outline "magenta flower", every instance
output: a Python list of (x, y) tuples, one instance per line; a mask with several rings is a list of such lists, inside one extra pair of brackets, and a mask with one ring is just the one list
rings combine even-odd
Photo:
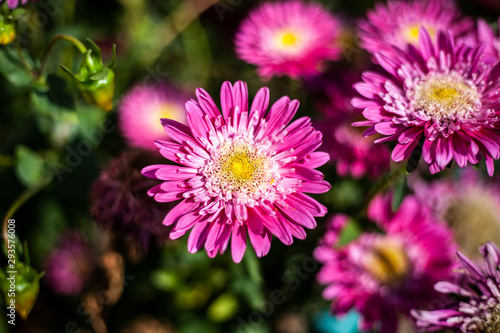
[(249, 110), (246, 83), (238, 82), (233, 86), (228, 82), (224, 82), (221, 92), (222, 115), (207, 92), (200, 88), (196, 90), (197, 101), (191, 100), (186, 103), (188, 126), (169, 119), (161, 119), (166, 132), (175, 142), (157, 140), (156, 144), (164, 157), (182, 165), (154, 165), (144, 168), (142, 172), (145, 176), (164, 181), (147, 192), (159, 202), (182, 200), (163, 220), (164, 225), (175, 225), (169, 237), (176, 240), (192, 228), (188, 241), (189, 252), (196, 252), (204, 246), (210, 258), (225, 251), (231, 237), (231, 250), (234, 262), (239, 262), (245, 253), (247, 233), (258, 256), (264, 256), (269, 250), (273, 234), (286, 244), (291, 244), (294, 237), (305, 239), (304, 227), (310, 229), (316, 227), (315, 216), (323, 216), (327, 211), (325, 207), (303, 193), (324, 193), (331, 187), (323, 178), (323, 174), (315, 169), (328, 161), (328, 153), (314, 152), (322, 143), (322, 135), (311, 126), (309, 117), (301, 118), (288, 125), (298, 109), (299, 102), (282, 96), (267, 112), (269, 101), (269, 89), (260, 88)]
[(372, 72), (364, 72), (363, 81), (353, 86), (365, 98), (354, 98), (352, 102), (354, 106), (363, 110), (363, 116), (368, 120), (352, 124), (356, 126), (371, 126), (364, 135), (379, 133), (386, 136), (374, 142), (398, 141), (392, 153), (392, 160), (400, 162), (409, 157), (422, 139), (423, 141), (422, 154), (424, 161), (428, 163), (432, 174), (441, 171), (453, 160), (461, 167), (465, 167), (468, 163), (477, 164), (484, 155), (489, 175), (493, 174), (494, 169), (493, 160), (500, 157), (499, 117), (500, 103), (498, 96), (500, 89), (500, 65), (488, 66), (480, 58), (485, 45), (468, 46), (464, 44), (455, 45), (454, 39), (449, 33), (439, 32), (435, 44), (425, 29), (420, 30), (420, 51), (410, 46), (408, 53), (396, 48), (394, 56), (390, 57), (382, 53), (377, 53), (376, 58), (387, 73), (383, 75)]
[(340, 58), (342, 50), (338, 40), (342, 29), (338, 20), (318, 4), (308, 3), (300, 1), (290, 1), (286, 2), (264, 3), (250, 13), (248, 17), (242, 23), (235, 37), (236, 52), (239, 58), (258, 67), (257, 71), (259, 75), (267, 78), (286, 75), (295, 78), (319, 74), (326, 60), (336, 60)]
[(324, 298), (332, 301), (331, 311), (337, 315), (343, 315), (353, 308), (363, 316), (360, 329), (365, 330), (379, 327), (382, 333), (396, 333), (399, 315), (410, 316), (410, 309), (427, 304), (435, 298), (436, 294), (433, 288), (434, 283), (448, 277), (453, 263), (452, 259), (455, 248), (450, 231), (440, 222), (434, 219), (427, 209), (423, 207), (412, 197), (406, 197), (396, 214), (391, 212), (390, 195), (384, 198), (378, 196), (370, 205), (368, 215), (384, 233), (370, 232), (364, 233), (357, 239), (341, 247), (337, 246), (338, 234), (348, 218), (342, 215), (336, 217), (329, 222), (329, 230), (314, 253), (315, 258), (324, 265), (316, 277), (320, 283), (327, 285), (323, 293)]
[(459, 271), (456, 284), (443, 281), (436, 284), (435, 288), (438, 292), (451, 295), (450, 301), (439, 309), (432, 311), (423, 311), (413, 310), (412, 314), (417, 320), (417, 326), (424, 332), (431, 332), (444, 330), (449, 331), (467, 333), (495, 333), (500, 332), (500, 252), (495, 244), (490, 242), (480, 247), (479, 250), (483, 257), (484, 264), (479, 268), (460, 252), (457, 253), (464, 269)]
[(50, 254), (46, 262), (46, 276), (45, 280), (48, 284), (56, 293), (66, 295), (76, 295), (80, 293), (88, 281), (95, 266), (95, 261), (91, 254), (91, 250), (83, 237), (74, 231), (73, 233), (68, 233), (61, 238), (59, 245)]
[(183, 93), (164, 83), (155, 86), (151, 85), (137, 85), (125, 96), (123, 101), (120, 105), (119, 112), (119, 123), (122, 134), (130, 145), (151, 150), (156, 150), (154, 141), (158, 139), (169, 139), (160, 123), (160, 118), (169, 118), (184, 123), (186, 122), (185, 118), (184, 103), (186, 99)]
[(374, 144), (372, 138), (363, 138), (359, 131), (351, 126), (352, 122), (361, 116), (360, 112), (351, 106), (350, 101), (355, 94), (349, 83), (354, 83), (358, 76), (350, 75), (341, 75), (339, 79), (333, 80), (326, 85), (326, 93), (329, 98), (329, 104), (318, 107), (322, 112), (324, 117), (318, 121), (317, 127), (325, 136), (323, 149), (327, 150), (331, 157), (331, 161), (336, 164), (336, 170), (338, 175), (343, 177), (350, 176), (357, 178), (365, 176), (372, 178), (377, 178), (385, 172), (389, 170), (390, 162), (390, 153), (386, 146)]
[(461, 37), (469, 33), (473, 28), (474, 22), (470, 19), (461, 17), (460, 11), (456, 7), (452, 0), (417, 0), (411, 1), (389, 0), (387, 5), (380, 2), (375, 5), (375, 9), (371, 11), (367, 14), (367, 20), (363, 19), (358, 23), (359, 29), (359, 36), (361, 40), (361, 46), (371, 53), (374, 54), (381, 51), (392, 54), (394, 46), (406, 51), (408, 50), (408, 44), (418, 48), (419, 44), (420, 29), (425, 28), (429, 33), (432, 39), (435, 40), (438, 30), (451, 30), (455, 37)]

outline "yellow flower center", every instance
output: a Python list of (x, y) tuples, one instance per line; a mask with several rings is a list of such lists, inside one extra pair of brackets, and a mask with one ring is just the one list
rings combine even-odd
[(419, 32), (421, 27), (422, 27), (426, 28), (432, 39), (436, 36), (436, 29), (424, 25), (418, 24), (414, 24), (407, 27), (403, 30), (403, 34), (405, 38), (407, 43), (414, 45), (418, 45), (420, 33)]
[(262, 160), (249, 156), (248, 152), (244, 151), (236, 151), (233, 155), (228, 157), (221, 165), (221, 170), (225, 175), (228, 179), (231, 179), (237, 182), (244, 182), (252, 179), (256, 171), (262, 164)]
[(454, 73), (448, 74), (434, 74), (416, 85), (413, 93), (414, 101), (414, 109), (422, 112), (436, 120), (447, 119), (470, 118), (481, 108), (480, 95), (474, 85), (465, 81), (458, 75)]
[(399, 285), (404, 280), (408, 273), (410, 268), (410, 261), (403, 246), (397, 241), (386, 239), (381, 239), (372, 249), (365, 259), (365, 267), (372, 276), (383, 284), (390, 285)]
[(294, 34), (290, 33), (285, 33), (282, 38), (282, 40), (283, 44), (288, 45), (292, 45), (296, 43), (297, 42), (297, 38)]

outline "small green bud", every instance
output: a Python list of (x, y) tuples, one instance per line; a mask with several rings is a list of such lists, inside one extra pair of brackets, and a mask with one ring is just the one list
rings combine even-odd
[(61, 65), (62, 69), (72, 76), (83, 96), (88, 102), (100, 108), (105, 111), (111, 111), (113, 107), (113, 101), (115, 85), (115, 74), (113, 70), (116, 62), (116, 47), (113, 45), (113, 59), (109, 64), (103, 65), (101, 52), (97, 45), (89, 39), (86, 40), (89, 47), (76, 74), (74, 74), (67, 68)]

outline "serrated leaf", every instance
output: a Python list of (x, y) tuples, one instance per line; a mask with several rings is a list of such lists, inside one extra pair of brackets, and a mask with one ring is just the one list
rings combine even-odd
[(25, 186), (30, 187), (34, 187), (42, 183), (45, 177), (46, 170), (44, 161), (42, 157), (37, 153), (25, 146), (19, 145), (16, 150), (16, 165), (15, 172), (19, 179)]
[[(5, 77), (8, 82), (17, 87), (25, 88), (31, 86), (33, 81), (32, 77), (19, 59), (19, 56), (15, 50), (9, 47), (5, 47), (7, 48), (0, 49), (0, 73)], [(25, 57), (26, 60), (26, 54)]]
[(103, 70), (95, 74), (90, 77), (90, 80), (97, 81), (99, 81), (105, 79), (109, 74), (109, 70), (108, 68), (104, 68)]

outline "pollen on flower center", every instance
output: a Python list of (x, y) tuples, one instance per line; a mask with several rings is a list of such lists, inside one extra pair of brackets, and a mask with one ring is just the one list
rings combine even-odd
[(251, 180), (255, 173), (262, 163), (261, 159), (256, 159), (249, 155), (247, 151), (239, 151), (230, 156), (222, 162), (221, 167), (221, 172), (225, 174), (225, 177), (229, 179), (231, 178), (235, 181), (239, 182)]
[(370, 274), (376, 279), (382, 283), (388, 285), (399, 285), (405, 278), (409, 272), (410, 266), (410, 262), (404, 247), (397, 241), (385, 238), (381, 238), (373, 247), (369, 252), (365, 259), (365, 267)]
[(274, 42), (277, 49), (287, 52), (294, 52), (300, 49), (300, 35), (294, 31), (288, 29), (284, 30), (281, 30), (276, 33)]
[(414, 90), (410, 93), (414, 99), (413, 107), (415, 111), (422, 112), (436, 121), (447, 120), (462, 120), (473, 117), (479, 110), (481, 105), (479, 93), (473, 84), (464, 80), (455, 73), (446, 74), (435, 74), (422, 80), (416, 84)]
[(276, 179), (281, 178), (276, 172), (276, 168), (275, 164), (267, 154), (259, 150), (257, 145), (242, 141), (236, 140), (236, 142), (228, 141), (221, 145), (214, 154), (212, 159), (201, 169), (201, 173), (207, 178), (206, 187), (210, 195), (219, 197), (225, 200), (229, 200), (236, 197), (250, 204), (261, 199), (272, 199), (275, 191), (274, 189)]

